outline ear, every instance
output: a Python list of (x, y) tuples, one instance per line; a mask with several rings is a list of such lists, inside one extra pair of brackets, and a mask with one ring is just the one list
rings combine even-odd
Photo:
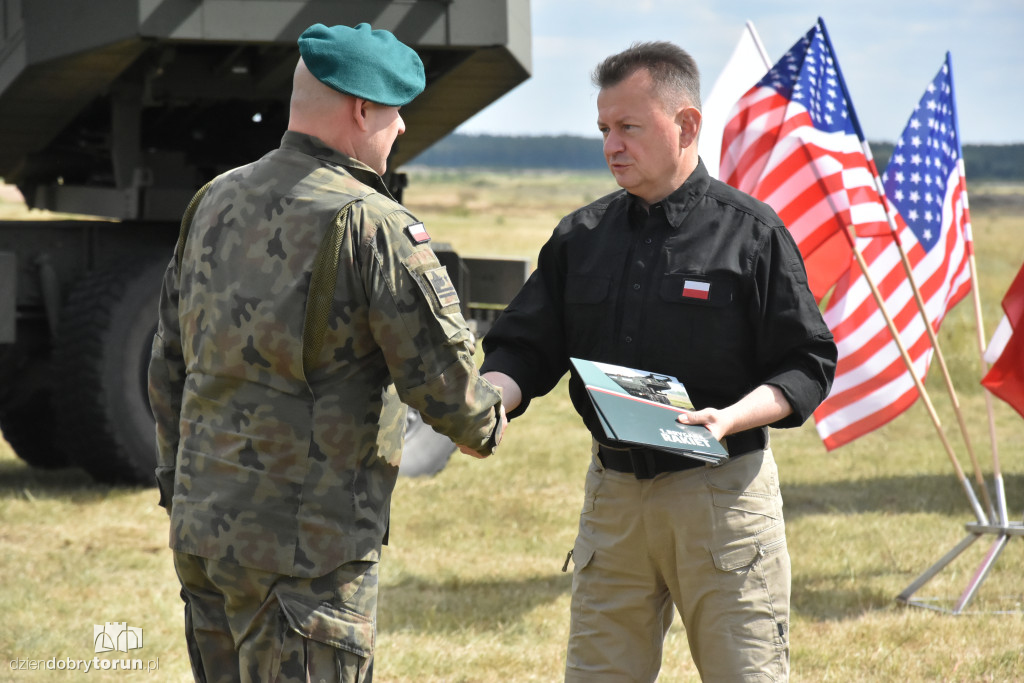
[(348, 107), (346, 109), (346, 115), (349, 116), (359, 130), (365, 132), (369, 129), (368, 118), (368, 111), (370, 104), (367, 100), (356, 97), (349, 97)]
[(683, 108), (677, 113), (676, 122), (680, 130), (680, 148), (687, 148), (696, 143), (702, 120), (702, 114), (696, 107), (688, 106)]

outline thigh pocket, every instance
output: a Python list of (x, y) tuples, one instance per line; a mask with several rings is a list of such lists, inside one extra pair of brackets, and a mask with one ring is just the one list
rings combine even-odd
[(758, 464), (755, 454), (750, 454), (718, 468), (707, 468), (704, 475), (713, 508), (713, 522), (720, 545), (728, 544), (734, 539), (752, 536), (783, 523), (782, 502), (774, 469), (770, 461)]
[(290, 628), (305, 638), (365, 657), (370, 657), (374, 649), (375, 627), (371, 618), (341, 606), (319, 602), (307, 596), (277, 590), (277, 598)]
[(784, 527), (779, 527), (777, 534), (775, 529), (760, 535), (741, 538), (728, 542), (713, 550), (712, 554), (715, 565), (720, 571), (730, 572), (750, 567), (763, 558), (786, 550), (786, 540)]
[(722, 540), (755, 535), (782, 523), (781, 506), (776, 496), (772, 496), (712, 488), (711, 491), (712, 503), (715, 509), (714, 527), (725, 535)]

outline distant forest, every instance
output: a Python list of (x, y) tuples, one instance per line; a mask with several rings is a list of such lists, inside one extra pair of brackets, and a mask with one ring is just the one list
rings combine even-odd
[[(451, 134), (414, 159), (411, 164), (434, 167), (465, 168), (527, 169), (594, 170), (605, 168), (600, 139), (577, 136), (504, 136)], [(963, 150), (967, 179), (993, 181), (1024, 181), (1024, 144), (1003, 145), (965, 145)], [(879, 171), (883, 171), (893, 148), (893, 143), (869, 143)]]

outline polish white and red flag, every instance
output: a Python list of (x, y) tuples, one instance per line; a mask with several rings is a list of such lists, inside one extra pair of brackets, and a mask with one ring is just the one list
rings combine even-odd
[(1001, 302), (1005, 314), (985, 354), (985, 359), (993, 365), (981, 382), (991, 392), (1005, 401), (1024, 417), (1024, 267), (1023, 265)]
[(733, 106), (773, 66), (753, 23), (748, 20), (730, 58), (712, 86), (708, 96), (701, 99), (700, 156), (711, 178), (719, 178), (719, 164), (723, 132)]
[[(924, 380), (934, 351), (895, 241), (899, 240), (911, 266), (912, 276), (924, 302), (929, 324), (937, 332), (947, 312), (971, 290), (969, 262), (972, 246), (965, 177), (957, 126), (950, 56), (947, 52), (945, 63), (926, 89), (897, 142), (881, 180), (897, 232), (883, 236), (857, 238), (856, 243), (919, 378)], [(918, 391), (861, 269), (853, 267), (837, 283), (823, 315), (834, 335), (840, 353), (832, 391), (815, 413), (816, 427), (828, 450), (841, 446), (883, 425), (902, 413), (918, 398)]]
[(794, 237), (804, 259), (811, 291), (819, 302), (850, 265), (852, 239), (847, 230), (859, 235), (888, 234), (889, 229), (868, 146), (864, 142), (822, 19), (797, 43), (737, 102), (723, 133), (719, 178), (767, 203), (777, 212)]

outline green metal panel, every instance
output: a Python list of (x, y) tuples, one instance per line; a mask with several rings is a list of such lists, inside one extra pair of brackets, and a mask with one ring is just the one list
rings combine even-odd
[[(531, 70), (529, 0), (88, 0), (0, 0), (0, 177), (18, 184), (31, 204), (60, 210), (62, 205), (37, 203), (75, 197), (75, 211), (89, 206), (89, 188), (97, 188), (94, 212), (99, 216), (113, 190), (186, 193), (214, 173), (250, 160), (276, 145), (286, 125), (292, 72), (298, 57), (296, 38), (311, 23), (342, 24), (370, 23), (376, 28), (387, 28), (418, 51), (425, 64), (428, 89), (402, 112), (408, 128), (394, 149), (388, 166), (395, 170), (527, 78)], [(122, 218), (162, 218), (143, 213), (154, 203), (137, 200)]]

